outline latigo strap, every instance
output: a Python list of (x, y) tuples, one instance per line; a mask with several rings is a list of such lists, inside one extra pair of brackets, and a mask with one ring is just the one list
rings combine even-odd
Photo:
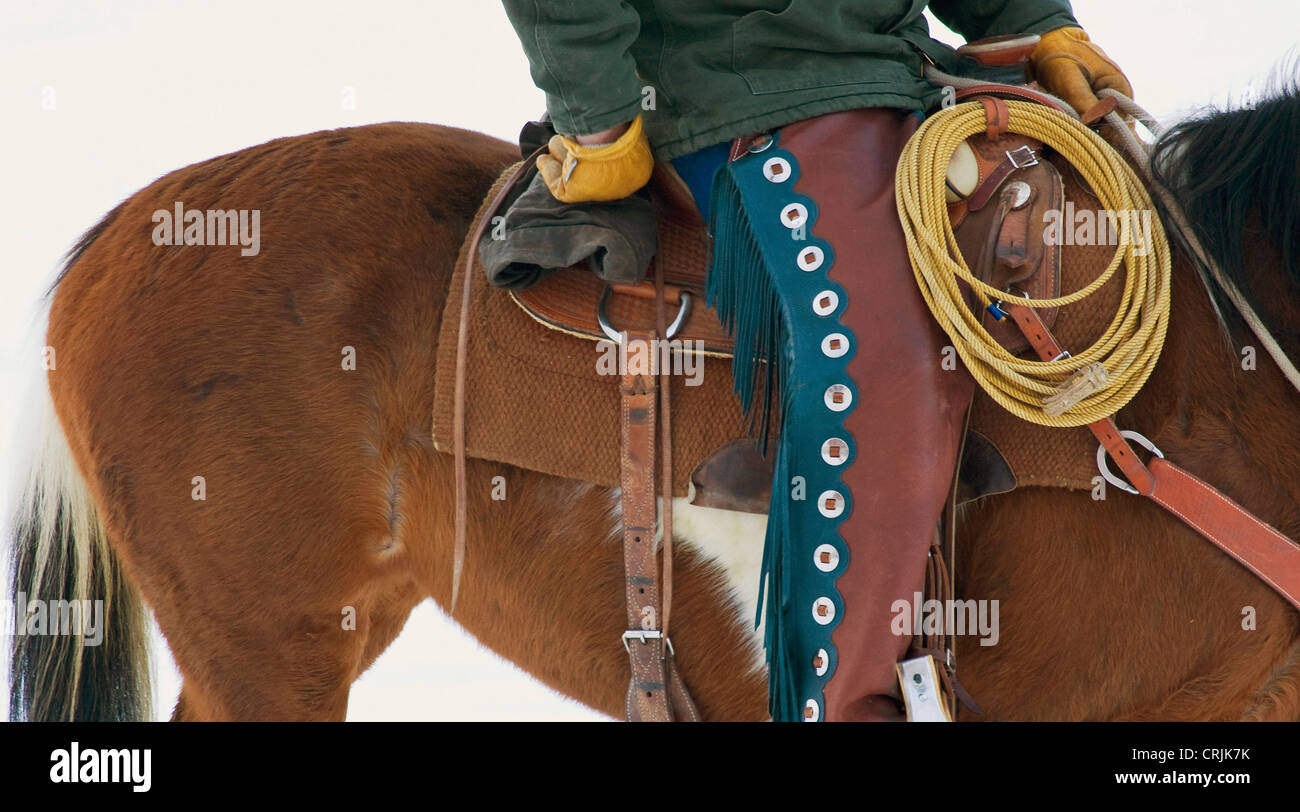
[(670, 642), (662, 632), (660, 592), (655, 540), (656, 509), (655, 466), (658, 386), (654, 359), (657, 351), (657, 334), (652, 331), (624, 331), (620, 341), (627, 361), (621, 382), (621, 445), (623, 540), (628, 631), (622, 637), (630, 658), (631, 674), (626, 703), (626, 716), (629, 721), (699, 720), (698, 713), (676, 669)]
[[(1300, 547), (1218, 490), (1158, 454), (1149, 464), (1143, 464), (1112, 418), (1108, 417), (1088, 425), (1135, 491), (1155, 501), (1259, 577), (1292, 605), (1300, 610)], [(1006, 306), (1007, 313), (1022, 330), (1041, 359), (1048, 360), (1061, 356), (1063, 350), (1033, 309), (1015, 304)]]

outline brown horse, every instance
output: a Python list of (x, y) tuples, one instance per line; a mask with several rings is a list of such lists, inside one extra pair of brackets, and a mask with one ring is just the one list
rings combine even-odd
[[(49, 403), (17, 529), (14, 588), (29, 598), (104, 599), (109, 619), (102, 646), (89, 646), (76, 634), (15, 636), (11, 704), (15, 718), (131, 719), (148, 714), (144, 598), (166, 637), (184, 680), (174, 719), (344, 719), (351, 684), (395, 638), (413, 607), (428, 596), (445, 608), (451, 593), (453, 461), (431, 447), (430, 421), (436, 368), (436, 335), (458, 249), (486, 189), (516, 154), (511, 146), (480, 134), (432, 125), (386, 124), (283, 139), (188, 167), (160, 179), (113, 210), (75, 245), (52, 297), (47, 342)], [(1097, 502), (1086, 493), (1026, 487), (967, 509), (957, 549), (961, 594), (1000, 601), (1002, 624), (997, 646), (961, 645), (959, 675), (988, 719), (1300, 719), (1300, 618), (1260, 581), (1151, 502), (1119, 493)], [(485, 644), (552, 687), (605, 713), (621, 716), (627, 679), (617, 491), (471, 460), (469, 550), (455, 619)], [(1176, 260), (1175, 310), (1158, 372), (1120, 421), (1150, 436), (1166, 453), (1292, 537), (1300, 536), (1300, 414), (1293, 392), (1265, 356), (1250, 369), (1223, 336), (1247, 337), (1234, 313), (1220, 321), (1192, 266)], [(767, 717), (761, 645), (753, 630), (763, 518), (691, 507), (678, 500), (673, 633), (681, 668), (705, 718), (752, 720)], [(1267, 166), (1297, 167), (1300, 101), (1286, 94), (1255, 109), (1205, 118), (1173, 133), (1162, 156), (1171, 184), (1216, 147), (1218, 127), (1249, 127), (1270, 151), (1219, 157), (1236, 172), (1212, 188), (1202, 172), (1183, 188), (1201, 221), (1233, 225), (1223, 245), (1234, 246), (1249, 222), (1240, 216), (1281, 200), (1255, 195)], [(1288, 200), (1287, 215), (1271, 212), (1234, 268), (1285, 345), (1295, 350), (1300, 311), (1288, 267), (1298, 208)], [(260, 250), (246, 256), (239, 245), (158, 245), (159, 214), (185, 208), (260, 211)], [(504, 476), (508, 500), (492, 500), (492, 479)], [(1293, 197), (1300, 189), (1292, 171), (1280, 173)]]

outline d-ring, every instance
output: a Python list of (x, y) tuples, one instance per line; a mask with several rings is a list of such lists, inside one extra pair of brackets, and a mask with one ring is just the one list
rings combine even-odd
[[(612, 291), (612, 286), (606, 285), (597, 305), (597, 313), (598, 323), (607, 338), (617, 344), (621, 343), (621, 331), (617, 330), (609, 321), (606, 311), (606, 306)], [(665, 341), (673, 338), (679, 333), (689, 314), (692, 298), (688, 292), (682, 290), (679, 295), (680, 303), (679, 308), (673, 320), (666, 328)]]
[[(1100, 474), (1107, 482), (1126, 492), (1136, 495), (1140, 493), (1136, 488), (1112, 474), (1106, 462), (1107, 453), (1104, 445), (1099, 445), (1097, 456), (1097, 463)], [(1120, 434), (1127, 439), (1134, 441), (1159, 458), (1164, 458), (1163, 452), (1143, 435), (1135, 431), (1121, 429)]]

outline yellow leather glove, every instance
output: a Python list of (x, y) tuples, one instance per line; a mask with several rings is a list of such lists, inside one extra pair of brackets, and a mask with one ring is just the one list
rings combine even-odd
[(537, 166), (550, 191), (558, 200), (569, 203), (616, 200), (629, 196), (648, 182), (655, 165), (649, 143), (643, 132), (639, 114), (631, 123), (627, 131), (610, 145), (584, 146), (562, 135), (553, 135), (548, 144), (549, 153), (538, 157)]
[(1045, 33), (1029, 58), (1034, 78), (1049, 92), (1063, 99), (1082, 115), (1100, 102), (1094, 91), (1109, 87), (1132, 98), (1133, 92), (1131, 85), (1117, 64), (1092, 42), (1084, 31), (1077, 27), (1064, 27)]

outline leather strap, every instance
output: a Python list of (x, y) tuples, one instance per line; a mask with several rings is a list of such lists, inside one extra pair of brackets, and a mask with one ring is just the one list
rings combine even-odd
[[(662, 457), (661, 515), (663, 546), (663, 577), (662, 630), (664, 637), (668, 638), (672, 596), (673, 488), (672, 434), (671, 421), (670, 384), (671, 364), (664, 364), (660, 370), (659, 388)], [(659, 336), (667, 336), (666, 295), (666, 285), (657, 254), (654, 263), (654, 279), (656, 322), (656, 329)]]
[[(666, 632), (671, 593), (671, 512), (672, 496), (670, 432), (666, 382), (662, 389), (664, 400), (665, 473), (664, 480), (664, 533), (665, 589), (662, 621), (654, 539), (656, 508), (655, 475), (655, 434), (657, 385), (652, 358), (656, 349), (655, 332), (622, 333), (623, 347), (630, 341), (642, 341), (642, 354), (631, 356), (621, 382), (622, 439), (621, 448), (625, 586), (629, 632), (624, 638), (632, 670), (625, 711), (629, 721), (700, 721), (699, 713), (679, 673)], [(454, 615), (466, 553), (467, 503), (467, 453), (465, 435), (466, 368), (469, 312), (477, 245), (510, 190), (547, 148), (542, 146), (518, 165), (485, 208), (466, 250), (455, 370), (453, 436), (455, 463), (455, 530), (450, 611)], [(656, 273), (655, 294), (659, 335), (663, 332), (665, 288), (662, 273)]]
[[(1031, 207), (1027, 201), (1017, 209), (1009, 206), (1006, 213), (1001, 219), (1001, 223), (995, 243), (995, 259), (1003, 267), (1010, 271), (1006, 280), (1007, 286), (1019, 283), (1038, 271), (1038, 267), (1028, 264), (1028, 247), (1031, 229), (1030, 215)], [(1032, 188), (1028, 194), (1033, 195)], [(1010, 196), (1004, 192), (1004, 197)]]
[[(633, 296), (641, 299), (656, 300), (661, 297), (666, 303), (675, 307), (680, 306), (681, 294), (688, 291), (684, 286), (672, 284), (664, 284), (656, 277), (653, 283), (649, 281), (642, 282), (635, 285), (615, 284), (611, 286), (616, 294)], [(660, 325), (660, 334), (662, 335), (665, 327)]]
[(1086, 125), (1091, 126), (1104, 119), (1108, 114), (1116, 109), (1118, 103), (1115, 97), (1111, 96), (1107, 96), (1086, 111), (1081, 116), (1081, 121)]
[(992, 141), (997, 141), (1006, 131), (1010, 119), (1009, 109), (1003, 99), (993, 96), (985, 95), (978, 98), (984, 108), (987, 123), (985, 133), (987, 138)]
[(469, 323), (472, 283), (477, 246), (496, 212), (517, 181), (531, 168), (535, 160), (548, 149), (544, 145), (524, 159), (501, 186), (479, 220), (467, 247), (462, 286), (455, 367), (453, 417), (453, 445), (455, 464), (455, 502), (452, 583), (449, 614), (454, 615), (466, 553), (467, 513), (467, 470), (465, 429), (466, 371)]
[(1037, 162), (1037, 149), (1030, 144), (1013, 151), (1008, 150), (1005, 159), (998, 162), (975, 190), (966, 199), (967, 206), (970, 211), (978, 211), (986, 205), (1009, 176), (1020, 168), (1032, 165)]
[[(657, 397), (659, 389), (654, 362), (657, 334), (653, 331), (625, 331), (620, 335), (627, 362), (621, 382), (621, 468), (624, 565), (628, 631), (622, 639), (630, 657), (631, 674), (625, 709), (627, 721), (672, 721), (677, 718), (698, 721), (698, 714), (676, 669), (671, 648), (662, 626), (657, 557), (655, 551), (656, 500), (655, 477)], [(671, 555), (665, 546), (665, 560)]]
[[(1166, 459), (1157, 457), (1148, 465), (1143, 464), (1110, 417), (1088, 426), (1135, 489), (1169, 511), (1256, 575), (1296, 608), (1300, 610), (1300, 546), (1213, 487)], [(1005, 309), (1023, 331), (1040, 358), (1051, 361), (1063, 351), (1035, 311), (1022, 305), (1008, 304)]]
[(979, 84), (957, 90), (955, 94), (955, 101), (964, 101), (973, 96), (986, 95), (991, 95), (1006, 99), (1013, 99), (1039, 103), (1060, 111), (1065, 112), (1061, 106), (1052, 98), (1029, 87), (1002, 85), (1004, 84)]
[(1300, 610), (1300, 547), (1272, 527), (1266, 524), (1208, 484), (1165, 459), (1157, 458), (1148, 465), (1154, 478), (1152, 491), (1146, 494), (1233, 557)]
[(623, 639), (630, 656), (631, 676), (627, 697), (626, 712), (629, 721), (671, 721), (667, 698), (667, 679), (664, 667), (664, 642), (660, 632), (658, 581), (655, 554), (655, 432), (657, 384), (652, 362), (655, 333), (647, 331), (624, 331), (620, 339), (628, 360), (621, 382), (621, 470), (624, 563), (628, 634)]

